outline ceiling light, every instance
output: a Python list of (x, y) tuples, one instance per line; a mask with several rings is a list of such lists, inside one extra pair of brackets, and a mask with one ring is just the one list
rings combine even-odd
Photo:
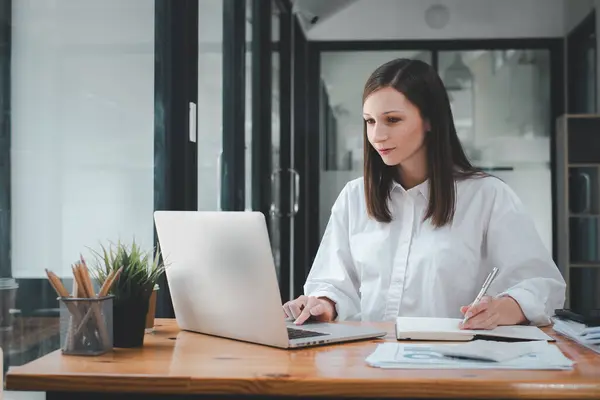
[(425, 21), (430, 28), (435, 29), (442, 29), (448, 24), (449, 20), (449, 11), (447, 7), (443, 5), (438, 4), (430, 7), (425, 11)]

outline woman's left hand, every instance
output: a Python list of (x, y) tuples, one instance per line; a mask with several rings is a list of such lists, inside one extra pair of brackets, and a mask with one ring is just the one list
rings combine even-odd
[(463, 326), (462, 321), (460, 327), (463, 329), (493, 329), (501, 325), (517, 325), (527, 321), (518, 303), (513, 298), (506, 296), (498, 298), (494, 298), (489, 296), (484, 296), (479, 303), (472, 307), (468, 306), (461, 307), (461, 313), (467, 313), (468, 319)]

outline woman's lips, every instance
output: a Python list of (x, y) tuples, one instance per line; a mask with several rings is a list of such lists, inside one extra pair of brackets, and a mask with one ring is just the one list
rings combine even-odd
[(388, 154), (396, 148), (386, 148), (384, 149), (378, 149), (378, 152), (382, 155), (386, 155)]

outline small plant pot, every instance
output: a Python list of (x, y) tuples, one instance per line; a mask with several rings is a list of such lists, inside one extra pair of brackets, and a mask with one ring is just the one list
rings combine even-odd
[(149, 303), (149, 296), (143, 296), (140, 298), (133, 298), (119, 301), (114, 303), (113, 308), (113, 346), (117, 348), (127, 348), (142, 347), (144, 340), (146, 319)]
[(156, 284), (153, 289), (152, 294), (150, 295), (148, 311), (146, 317), (146, 322), (145, 329), (146, 333), (151, 333), (154, 329), (155, 315), (156, 311), (157, 293), (160, 285)]

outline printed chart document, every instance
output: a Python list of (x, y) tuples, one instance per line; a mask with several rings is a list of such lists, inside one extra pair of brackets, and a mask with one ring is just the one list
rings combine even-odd
[[(503, 343), (505, 350), (512, 345), (516, 345), (515, 351), (509, 350), (514, 357), (501, 357), (501, 361), (493, 361), (477, 357), (473, 358), (457, 349), (464, 344), (448, 344), (400, 343), (388, 342), (378, 345), (375, 351), (368, 356), (366, 360), (367, 364), (373, 367), (393, 369), (505, 369), (528, 370), (571, 370), (574, 363), (564, 355), (556, 346), (545, 341), (531, 341), (533, 342)], [(487, 341), (487, 343), (479, 349), (481, 356), (486, 350), (484, 346), (491, 348), (499, 342)]]
[(547, 342), (534, 342), (530, 341), (524, 342), (501, 342), (485, 340), (476, 340), (453, 345), (444, 344), (436, 345), (432, 345), (432, 350), (447, 357), (452, 357), (480, 361), (503, 362), (530, 354), (537, 351), (544, 351)]
[(446, 341), (467, 341), (483, 337), (513, 340), (548, 341), (556, 341), (536, 326), (517, 325), (513, 326), (501, 326), (491, 330), (466, 330), (460, 329), (459, 325), (462, 320), (453, 318), (436, 318), (414, 317), (398, 317), (395, 324), (396, 332), (396, 336), (398, 340), (423, 340)]
[(567, 320), (563, 320), (559, 318), (552, 318), (553, 322), (553, 329), (558, 333), (569, 338), (582, 345), (600, 354), (600, 327), (589, 327), (585, 324), (574, 321)]

